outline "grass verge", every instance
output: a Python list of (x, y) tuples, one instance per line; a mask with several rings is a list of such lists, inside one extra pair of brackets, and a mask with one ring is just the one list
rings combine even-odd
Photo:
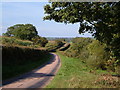
[(111, 74), (115, 74), (114, 73), (101, 70), (92, 70), (91, 68), (87, 67), (85, 63), (81, 62), (79, 59), (71, 58), (70, 58), (59, 53), (56, 53), (60, 56), (62, 64), (62, 65), (60, 69), (55, 77), (51, 82), (46, 88), (113, 88), (120, 87), (120, 83), (117, 82), (119, 82), (118, 77), (112, 76), (111, 75)]

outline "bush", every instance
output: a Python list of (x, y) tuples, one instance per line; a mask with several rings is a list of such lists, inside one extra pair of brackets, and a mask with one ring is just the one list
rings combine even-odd
[(84, 58), (88, 57), (88, 53), (86, 52), (89, 52), (85, 49), (87, 49), (86, 46), (91, 43), (93, 39), (89, 38), (74, 38), (72, 41), (72, 43), (69, 49), (65, 51), (65, 55), (69, 56), (69, 57), (82, 58), (80, 57)]
[(64, 44), (60, 49), (59, 47), (59, 51), (63, 51), (67, 50), (70, 46), (70, 45), (71, 44), (68, 43)]
[(37, 36), (33, 38), (32, 39), (32, 40), (35, 46), (36, 45), (40, 45), (41, 47), (45, 47), (45, 46), (48, 42), (48, 40), (44, 37)]
[(106, 45), (105, 44), (101, 44), (99, 41), (95, 40), (93, 42), (87, 46), (89, 54), (89, 57), (86, 62), (87, 62), (87, 64), (93, 67), (99, 69), (97, 68), (106, 69), (105, 66), (106, 61), (109, 60), (110, 55), (109, 52), (105, 51)]
[(57, 40), (55, 41), (51, 41), (47, 43), (45, 47), (46, 47), (47, 50), (52, 52), (53, 50), (53, 52), (57, 50), (59, 48), (65, 44), (61, 41)]

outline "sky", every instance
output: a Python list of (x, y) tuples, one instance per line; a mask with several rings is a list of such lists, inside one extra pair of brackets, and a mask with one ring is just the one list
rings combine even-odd
[(77, 24), (67, 24), (67, 25), (63, 23), (59, 23), (54, 21), (50, 21), (48, 20), (43, 21), (43, 17), (45, 16), (44, 11), (44, 7), (46, 4), (50, 4), (47, 2), (2, 2), (1, 4), (0, 2), (0, 7), (2, 3), (2, 10), (0, 10), (0, 13), (2, 13), (0, 16), (1, 18), (2, 16), (2, 22), (0, 22), (0, 29), (2, 29), (2, 33), (5, 33), (7, 30), (7, 28), (16, 24), (33, 24), (36, 28), (38, 32), (39, 35), (43, 37), (91, 37), (91, 35), (87, 33), (83, 35), (80, 35), (78, 32), (79, 26), (78, 22)]

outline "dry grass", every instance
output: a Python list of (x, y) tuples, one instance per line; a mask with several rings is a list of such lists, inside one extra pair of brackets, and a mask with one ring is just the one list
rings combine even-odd
[(113, 76), (110, 74), (103, 74), (100, 76), (99, 77), (94, 83), (96, 85), (102, 85), (104, 87), (108, 86), (114, 88), (120, 88), (120, 83), (119, 79), (120, 81), (120, 77), (114, 76)]

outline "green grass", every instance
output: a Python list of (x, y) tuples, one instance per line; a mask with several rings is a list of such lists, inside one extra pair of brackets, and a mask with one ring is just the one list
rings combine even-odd
[(49, 60), (51, 60), (49, 59), (53, 56), (49, 54), (45, 56), (41, 58), (41, 56), (39, 60), (26, 60), (26, 62), (23, 62), (19, 65), (13, 64), (15, 65), (2, 66), (2, 77), (3, 75), (2, 79), (4, 80), (18, 76), (22, 74), (30, 71), (40, 66)]
[(100, 70), (92, 70), (91, 68), (87, 67), (85, 63), (82, 63), (79, 59), (71, 58), (61, 55), (63, 54), (57, 53), (60, 57), (62, 64), (61, 68), (60, 69), (55, 77), (51, 82), (46, 88), (111, 88), (116, 87), (115, 85), (111, 85), (100, 83), (103, 81), (100, 81), (100, 82), (96, 84), (95, 81), (99, 79), (97, 78), (103, 77), (100, 75), (105, 74), (113, 74), (111, 73), (106, 71)]

